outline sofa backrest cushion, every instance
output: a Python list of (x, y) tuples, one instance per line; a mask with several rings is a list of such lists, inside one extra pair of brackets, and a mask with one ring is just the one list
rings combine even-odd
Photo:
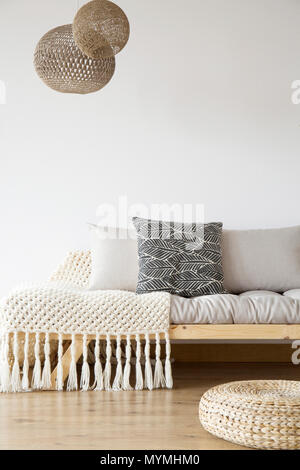
[(278, 292), (282, 292), (292, 289), (300, 288), (300, 226), (275, 229), (243, 230), (223, 230), (222, 241), (223, 271), (224, 269), (224, 286), (229, 293), (239, 293), (251, 290), (269, 290)]

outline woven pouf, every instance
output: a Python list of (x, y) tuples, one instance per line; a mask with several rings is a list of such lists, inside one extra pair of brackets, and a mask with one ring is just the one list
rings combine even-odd
[(202, 426), (209, 432), (218, 437), (237, 444), (262, 449), (300, 449), (300, 382), (280, 380), (259, 380), (257, 381), (242, 381), (223, 384), (210, 389), (201, 397), (199, 408), (199, 415)]

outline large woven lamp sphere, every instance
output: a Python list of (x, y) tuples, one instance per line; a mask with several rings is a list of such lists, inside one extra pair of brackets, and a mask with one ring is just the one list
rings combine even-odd
[(34, 56), (34, 64), (37, 73), (44, 83), (51, 88), (59, 92), (85, 94), (97, 91), (104, 87), (110, 80), (114, 74), (115, 66), (115, 61), (114, 57), (106, 58), (95, 60), (85, 55), (77, 46), (74, 41), (72, 30), (72, 25), (63, 25), (55, 28), (46, 33), (40, 40), (37, 45)]
[(78, 46), (84, 53), (90, 57), (97, 59), (104, 57), (110, 57), (116, 54), (122, 50), (128, 41), (130, 29), (128, 20), (122, 9), (115, 4), (107, 0), (93, 0), (80, 8), (74, 19), (73, 26), (73, 32), (75, 41)]

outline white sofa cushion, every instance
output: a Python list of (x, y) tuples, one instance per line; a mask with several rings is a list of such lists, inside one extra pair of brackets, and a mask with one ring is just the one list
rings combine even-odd
[(233, 293), (239, 293), (251, 290), (269, 290), (281, 293), (288, 290), (300, 288), (300, 226), (277, 229), (243, 230), (223, 230), (222, 245), (223, 266), (224, 274), (224, 285), (228, 292)]
[(296, 299), (299, 299), (300, 301), (300, 289), (294, 289), (287, 291), (282, 295)]
[(247, 291), (240, 294), (240, 297), (246, 297), (244, 296), (251, 297), (255, 297), (274, 296), (280, 296), (282, 295), (276, 292), (264, 290), (255, 290), (253, 291)]
[(202, 296), (189, 299), (180, 297), (175, 295), (171, 297), (171, 304), (170, 319), (171, 323), (180, 324), (300, 324), (300, 298), (293, 298), (290, 296), (284, 296), (274, 292), (261, 292), (246, 292), (240, 295), (226, 294)]

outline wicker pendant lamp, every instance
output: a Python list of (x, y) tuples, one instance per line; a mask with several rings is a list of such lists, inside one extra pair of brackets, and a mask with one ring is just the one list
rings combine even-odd
[(46, 33), (40, 40), (37, 45), (34, 56), (34, 63), (36, 71), (39, 76), (46, 85), (59, 92), (85, 94), (97, 91), (104, 87), (110, 80), (114, 74), (115, 66), (115, 61), (114, 57), (103, 58), (95, 60), (83, 54), (74, 41), (72, 29), (72, 25), (64, 25), (53, 29)]
[(91, 58), (98, 59), (105, 57), (111, 57), (121, 51), (128, 41), (130, 29), (128, 20), (122, 9), (115, 4), (107, 0), (93, 0), (80, 8), (75, 17), (73, 24), (73, 29), (74, 39), (78, 47), (87, 55)]

